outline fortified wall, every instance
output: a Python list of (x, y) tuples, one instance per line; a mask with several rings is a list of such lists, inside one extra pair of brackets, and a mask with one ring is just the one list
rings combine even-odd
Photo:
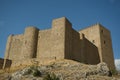
[[(10, 35), (7, 42), (5, 56), (5, 60), (8, 59), (12, 61), (12, 64), (10, 65), (13, 65), (19, 62), (23, 63), (23, 62), (28, 60), (31, 59), (39, 59), (41, 62), (41, 60), (54, 59), (70, 59), (78, 61), (83, 63), (90, 64), (97, 64), (101, 62), (106, 62), (111, 69), (115, 69), (114, 63), (114, 59), (113, 55), (112, 46), (111, 40), (110, 31), (105, 28), (101, 25), (100, 24), (96, 24), (94, 25), (79, 31), (77, 31), (72, 28), (72, 24), (64, 17), (56, 19), (55, 18), (52, 22), (52, 27), (51, 29), (43, 30), (39, 30), (38, 28), (31, 26), (27, 27), (24, 32), (23, 34), (17, 35)], [(5, 63), (8, 61), (4, 61), (4, 65), (8, 65)]]

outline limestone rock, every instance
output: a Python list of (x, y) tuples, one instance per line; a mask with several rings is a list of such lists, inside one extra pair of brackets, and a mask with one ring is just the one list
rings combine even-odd
[(108, 76), (109, 74), (109, 68), (108, 68), (106, 63), (102, 62), (103, 63), (99, 63), (97, 66), (97, 68), (99, 75)]
[[(53, 62), (47, 65), (35, 66), (27, 67), (23, 69), (19, 70), (15, 72), (10, 75), (9, 76), (10, 80), (43, 80), (43, 79), (48, 73), (50, 74), (54, 73), (60, 80), (120, 80), (113, 77), (110, 77), (108, 76), (109, 72), (109, 68), (108, 68), (106, 63), (101, 63), (97, 65), (88, 65), (81, 63), (70, 60), (62, 60), (60, 61)], [(33, 74), (33, 73), (36, 69), (37, 70), (40, 72), (39, 76), (35, 77)], [(5, 80), (4, 78), (3, 80)]]

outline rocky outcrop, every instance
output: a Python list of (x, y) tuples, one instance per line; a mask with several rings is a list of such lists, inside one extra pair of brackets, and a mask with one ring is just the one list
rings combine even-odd
[(70, 60), (58, 60), (60, 61), (53, 62), (47, 65), (35, 66), (26, 67), (26, 68), (19, 70), (13, 73), (10, 74), (8, 78), (11, 80), (43, 80), (44, 77), (48, 74), (55, 74), (57, 78), (58, 77), (61, 80), (118, 80), (120, 79), (116, 79), (112, 77), (109, 77), (110, 71), (109, 73), (109, 68), (108, 68), (106, 63), (100, 63), (97, 65), (88, 65), (81, 63)]

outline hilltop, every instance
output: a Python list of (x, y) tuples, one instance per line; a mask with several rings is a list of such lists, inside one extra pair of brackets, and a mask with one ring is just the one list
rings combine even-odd
[[(17, 70), (7, 72), (3, 73), (0, 74), (0, 80), (49, 80), (46, 78), (50, 77), (49, 78), (51, 77), (55, 79), (52, 80), (120, 80), (120, 79), (118, 79), (114, 77), (113, 78), (106, 63), (100, 63), (96, 65), (92, 65), (80, 63), (72, 60), (67, 60), (63, 59), (65, 60), (58, 60), (48, 63), (50, 64), (44, 65), (37, 65), (39, 66), (34, 65), (30, 66)], [(118, 78), (120, 78), (119, 76)]]

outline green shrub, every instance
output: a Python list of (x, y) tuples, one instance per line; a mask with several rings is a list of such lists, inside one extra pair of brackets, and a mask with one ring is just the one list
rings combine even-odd
[(59, 77), (57, 77), (54, 73), (50, 74), (49, 73), (42, 79), (45, 80), (60, 80)]
[(113, 75), (117, 75), (119, 73), (115, 70), (110, 70), (112, 74)]
[(24, 75), (32, 74), (34, 77), (38, 77), (42, 75), (40, 71), (39, 71), (37, 66), (31, 66), (25, 73)]
[(41, 72), (37, 69), (33, 70), (33, 73), (32, 73), (34, 77), (36, 77), (41, 76)]

